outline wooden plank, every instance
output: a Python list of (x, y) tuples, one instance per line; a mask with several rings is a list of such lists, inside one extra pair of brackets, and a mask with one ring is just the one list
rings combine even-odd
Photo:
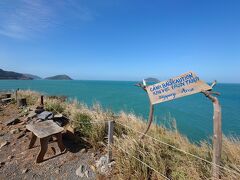
[(51, 120), (47, 120), (45, 121), (33, 124), (30, 124), (26, 125), (26, 128), (30, 131), (34, 133), (38, 138), (42, 138), (55, 134), (62, 132), (65, 129), (59, 126), (54, 122)]
[(211, 90), (211, 86), (210, 86), (201, 80), (199, 78), (196, 74), (190, 71), (190, 72), (184, 74), (174, 78), (152, 85), (146, 87), (147, 92), (149, 96), (150, 100), (152, 104), (162, 103), (163, 102), (173, 100), (182, 97), (198, 93), (204, 91)]

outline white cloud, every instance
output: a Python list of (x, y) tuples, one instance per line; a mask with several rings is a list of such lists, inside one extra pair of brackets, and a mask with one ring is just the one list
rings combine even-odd
[(30, 0), (24, 0), (14, 1), (4, 0), (0, 2), (0, 35), (7, 36), (13, 38), (21, 38), (23, 39), (32, 37), (40, 34), (54, 27), (63, 25), (63, 23), (69, 20), (76, 20), (87, 21), (92, 19), (93, 15), (90, 10), (86, 7), (82, 5), (81, 1), (70, 0), (64, 1)]

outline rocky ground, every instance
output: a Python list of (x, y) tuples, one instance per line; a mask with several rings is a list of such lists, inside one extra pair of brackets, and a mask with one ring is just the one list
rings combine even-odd
[[(95, 166), (96, 160), (100, 158), (101, 154), (100, 152), (93, 151), (89, 145), (83, 141), (81, 142), (77, 142), (70, 138), (67, 133), (63, 133), (63, 140), (67, 150), (64, 154), (61, 154), (56, 142), (53, 140), (49, 143), (48, 150), (45, 156), (45, 161), (38, 164), (35, 161), (37, 155), (40, 149), (39, 140), (32, 149), (27, 149), (30, 141), (30, 133), (26, 129), (26, 118), (27, 114), (24, 109), (18, 108), (14, 103), (8, 103), (10, 104), (0, 106), (0, 175), (0, 179), (72, 179), (106, 179), (97, 175)], [(11, 125), (6, 125), (6, 122), (16, 118), (20, 119), (18, 123)]]

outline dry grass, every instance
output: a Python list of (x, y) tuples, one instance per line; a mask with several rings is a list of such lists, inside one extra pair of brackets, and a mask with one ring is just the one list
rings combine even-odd
[(25, 90), (19, 90), (18, 93), (18, 98), (26, 98), (28, 106), (29, 105), (33, 105), (40, 104), (40, 93), (36, 92), (37, 91)]
[[(160, 143), (146, 136), (143, 140), (139, 139), (140, 134), (133, 131), (136, 130), (142, 132), (146, 127), (146, 123), (140, 118), (132, 114), (127, 114), (122, 112), (116, 116), (111, 111), (103, 110), (99, 104), (94, 104), (93, 107), (88, 107), (84, 104), (80, 103), (76, 100), (69, 102), (63, 102), (58, 99), (47, 98), (45, 102), (45, 106), (49, 110), (56, 109), (68, 117), (69, 117), (71, 125), (78, 131), (80, 132), (81, 136), (87, 139), (92, 146), (96, 149), (100, 147), (105, 143), (104, 139), (106, 135), (106, 129), (105, 122), (108, 120), (115, 120), (114, 139), (114, 158), (116, 162), (113, 178), (116, 179), (148, 179), (152, 180), (159, 179), (164, 179), (161, 175), (146, 166), (138, 161), (133, 156), (137, 158), (149, 165), (159, 172), (173, 179), (211, 179), (211, 165), (203, 161), (187, 155), (168, 146)], [(212, 160), (212, 147), (206, 142), (201, 142), (200, 145), (196, 145), (188, 141), (188, 139), (175, 130), (176, 124), (173, 123), (174, 128), (168, 129), (155, 125), (152, 126), (148, 134), (153, 137), (183, 150), (210, 161)], [(225, 167), (233, 169), (240, 173), (240, 139), (231, 137), (231, 138), (224, 137), (221, 165)], [(27, 98), (29, 102), (33, 103), (38, 101), (39, 94), (34, 92), (20, 92)], [(221, 173), (222, 179), (240, 179), (240, 177), (222, 169)], [(135, 130), (132, 130), (128, 129), (118, 123), (126, 125)], [(54, 109), (50, 109), (53, 105)]]

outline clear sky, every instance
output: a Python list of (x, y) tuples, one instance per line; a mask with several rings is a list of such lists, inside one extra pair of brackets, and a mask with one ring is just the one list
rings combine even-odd
[(221, 82), (240, 82), (240, 0), (149, 0), (72, 0), (60, 1), (38, 0), (0, 0), (0, 68), (14, 71), (34, 74), (43, 77), (59, 74), (67, 74), (76, 79), (127, 80), (140, 80), (147, 77), (156, 77), (162, 80), (182, 74), (190, 70), (195, 71), (203, 80), (210, 81), (216, 79)]

